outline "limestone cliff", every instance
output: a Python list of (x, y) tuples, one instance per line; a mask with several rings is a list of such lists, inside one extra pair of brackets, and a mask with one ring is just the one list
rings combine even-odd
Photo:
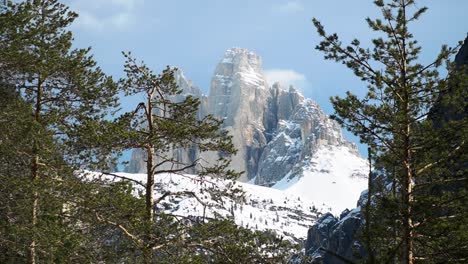
[(269, 95), (269, 87), (261, 71), (261, 60), (259, 56), (245, 49), (237, 48), (228, 49), (223, 58), (217, 66), (212, 79), (210, 91), (208, 98), (208, 111), (216, 117), (224, 120), (224, 128), (228, 130), (232, 134), (234, 143), (239, 152), (232, 159), (232, 167), (240, 171), (246, 171), (241, 180), (246, 180), (254, 177), (258, 169), (258, 160), (267, 141), (265, 136), (264, 115)]
[[(313, 100), (304, 98), (299, 91), (292, 87), (287, 89), (276, 83), (270, 86), (267, 82), (262, 72), (262, 61), (260, 57), (247, 49), (237, 48), (227, 50), (215, 69), (208, 96), (204, 96), (199, 88), (186, 78), (180, 70), (176, 75), (176, 82), (184, 92), (172, 99), (180, 102), (187, 94), (201, 99), (201, 105), (198, 115), (201, 117), (210, 114), (224, 121), (223, 128), (230, 132), (238, 152), (232, 159), (232, 168), (245, 172), (240, 180), (245, 181), (255, 178), (255, 183), (260, 185), (271, 186), (285, 177), (300, 177), (304, 166), (308, 163), (318, 147), (326, 145), (348, 147), (352, 153), (358, 155), (356, 146), (343, 138), (340, 127), (325, 114)], [(145, 168), (143, 161), (145, 157), (142, 153), (134, 151), (130, 164), (127, 168), (127, 172), (143, 172)], [(172, 151), (174, 157), (182, 161), (195, 160), (200, 155), (196, 149), (185, 150), (177, 149)], [(218, 153), (203, 153), (203, 161), (214, 161)], [(188, 171), (192, 173), (197, 171)]]

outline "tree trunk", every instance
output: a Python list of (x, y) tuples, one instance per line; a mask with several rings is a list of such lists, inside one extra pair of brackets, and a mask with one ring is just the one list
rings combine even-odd
[(410, 103), (411, 105), (410, 91), (411, 87), (408, 83), (407, 76), (407, 62), (408, 64), (406, 49), (407, 20), (406, 19), (406, 0), (402, 0), (401, 4), (404, 28), (403, 27), (402, 48), (402, 85), (404, 97), (403, 107), (404, 113), (403, 149), (403, 162), (404, 170), (402, 191), (403, 189), (403, 239), (404, 263), (413, 264), (413, 234), (412, 211), (412, 183), (413, 177), (412, 173), (413, 165), (412, 167), (411, 146), (411, 118)]
[(407, 62), (408, 64), (406, 49), (407, 20), (406, 15), (406, 7), (407, 3), (406, 0), (401, 0), (400, 7), (401, 5), (403, 24), (402, 33), (402, 73), (401, 86), (403, 90), (403, 115), (404, 120), (403, 129), (403, 142), (402, 150), (404, 151), (402, 160), (404, 168), (402, 178), (402, 184), (403, 222), (403, 257), (404, 263), (413, 264), (413, 234), (412, 211), (412, 186), (413, 176), (412, 172), (411, 141), (412, 136), (411, 125), (411, 113), (410, 106), (411, 102), (410, 93), (411, 86), (408, 84), (407, 75)]
[(147, 149), (147, 173), (146, 194), (146, 209), (147, 219), (149, 223), (153, 223), (154, 219), (154, 187), (155, 183), (154, 174), (154, 167), (153, 169), (154, 160), (153, 162), (154, 156), (154, 149), (151, 145)]
[(28, 251), (29, 249), (28, 256), (28, 262), (31, 264), (35, 264), (36, 262), (36, 228), (35, 230), (37, 223), (37, 215), (39, 208), (39, 196), (37, 191), (36, 190), (36, 185), (35, 183), (38, 179), (38, 156), (37, 154), (33, 157), (32, 164), (32, 177), (31, 179), (33, 183), (32, 185), (33, 187), (31, 217), (32, 237), (29, 246)]
[(147, 93), (147, 102), (145, 108), (146, 119), (148, 127), (148, 141), (146, 146), (147, 158), (147, 163), (146, 161), (147, 169), (147, 173), (146, 194), (145, 192), (146, 200), (146, 210), (148, 223), (153, 223), (154, 219), (154, 167), (154, 162), (155, 154), (154, 145), (151, 141), (154, 133), (154, 127), (153, 107), (152, 102), (154, 91), (154, 89)]
[[(409, 264), (413, 264), (413, 234), (412, 211), (412, 182), (413, 178), (411, 162), (411, 152), (410, 145), (409, 136), (406, 136), (404, 144), (405, 145), (404, 162), (404, 167), (403, 184), (402, 188), (403, 192), (402, 194), (403, 202), (403, 242), (404, 258), (404, 262)], [(407, 133), (411, 133), (409, 125), (407, 126)]]
[[(36, 183), (39, 179), (39, 152), (38, 139), (34, 137), (33, 142), (33, 156), (31, 162), (31, 179), (33, 191), (32, 196), (31, 220), (32, 236), (28, 250), (28, 262), (31, 264), (36, 264), (36, 227), (38, 218), (39, 204), (39, 195), (36, 189)], [(41, 79), (38, 78), (37, 92), (34, 113), (34, 120), (36, 123), (40, 123), (40, 114), (42, 107), (41, 101), (43, 91)]]
[(368, 151), (369, 172), (368, 179), (368, 194), (366, 203), (365, 214), (365, 220), (366, 238), (365, 236), (366, 242), (366, 248), (368, 254), (367, 263), (373, 264), (375, 263), (375, 259), (372, 248), (371, 247), (371, 239), (370, 228), (371, 230), (370, 223), (370, 218), (371, 198), (373, 193), (372, 186), (372, 164), (371, 149), (369, 146)]
[[(154, 222), (154, 191), (155, 181), (154, 176), (155, 148), (152, 142), (152, 137), (154, 133), (154, 122), (152, 102), (154, 90), (147, 94), (147, 104), (145, 108), (147, 123), (148, 121), (148, 140), (146, 148), (147, 156), (147, 177), (145, 199), (146, 197), (146, 214), (148, 226), (147, 228), (146, 239), (147, 245), (151, 241), (153, 224)], [(152, 253), (153, 253), (151, 248), (143, 248), (144, 259), (145, 263), (150, 264), (153, 262), (152, 257)]]

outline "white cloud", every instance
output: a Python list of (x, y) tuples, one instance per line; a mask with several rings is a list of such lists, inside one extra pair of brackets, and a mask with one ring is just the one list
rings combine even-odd
[(272, 9), (273, 9), (274, 12), (283, 14), (287, 14), (300, 12), (304, 10), (304, 7), (300, 2), (296, 1), (288, 1), (283, 3), (274, 5)]
[(143, 2), (143, 0), (83, 0), (75, 1), (69, 0), (71, 6), (75, 7), (98, 10), (96, 9), (115, 8), (120, 8), (126, 10), (126, 11), (133, 10), (135, 7)]
[(304, 89), (307, 82), (306, 76), (302, 74), (295, 71), (291, 69), (270, 69), (264, 71), (265, 78), (266, 78), (269, 84), (274, 84), (272, 83), (279, 82), (282, 86), (289, 87), (287, 86), (292, 85), (300, 89)]
[(144, 1), (142, 0), (82, 0), (78, 1), (70, 1), (70, 5), (72, 10), (76, 11), (79, 15), (78, 19), (76, 21), (76, 26), (87, 30), (98, 31), (100, 32), (106, 30), (112, 31), (115, 30), (127, 30), (136, 24), (138, 15), (136, 13), (136, 7)]
[(103, 17), (97, 16), (91, 13), (87, 12), (81, 12), (79, 17), (76, 22), (77, 26), (88, 30), (97, 31), (110, 30), (108, 31), (117, 30), (124, 30), (128, 29), (136, 23), (136, 19), (135, 16), (129, 13), (123, 12)]

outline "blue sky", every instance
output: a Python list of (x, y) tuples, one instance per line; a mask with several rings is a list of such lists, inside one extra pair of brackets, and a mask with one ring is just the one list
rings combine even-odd
[[(269, 79), (274, 79), (297, 85), (306, 96), (315, 99), (328, 114), (333, 113), (328, 97), (335, 95), (343, 95), (347, 89), (359, 94), (366, 88), (351, 72), (342, 65), (324, 60), (322, 54), (313, 48), (318, 44), (319, 40), (311, 21), (312, 17), (318, 18), (329, 32), (337, 32), (345, 42), (357, 38), (366, 44), (373, 34), (364, 21), (365, 16), (373, 18), (379, 16), (379, 11), (373, 4), (371, 0), (178, 0), (68, 0), (63, 1), (81, 15), (72, 27), (75, 37), (75, 46), (80, 47), (91, 46), (96, 59), (105, 72), (116, 77), (122, 77), (123, 59), (120, 51), (131, 51), (137, 58), (142, 59), (151, 67), (156, 70), (162, 69), (165, 65), (172, 65), (181, 68), (189, 79), (207, 93), (214, 69), (226, 49), (233, 47), (243, 47), (252, 50), (263, 58), (263, 68)], [(418, 5), (430, 7), (428, 12), (415, 24), (410, 28), (423, 47), (421, 62), (430, 62), (443, 43), (453, 46), (460, 40), (464, 39), (468, 31), (468, 23), (466, 23), (467, 0), (420, 0)]]

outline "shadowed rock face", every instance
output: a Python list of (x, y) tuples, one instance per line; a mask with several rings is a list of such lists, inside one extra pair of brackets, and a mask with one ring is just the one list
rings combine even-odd
[[(291, 178), (301, 175), (303, 169), (319, 147), (325, 145), (342, 146), (346, 146), (356, 151), (357, 154), (356, 146), (344, 139), (341, 132), (341, 128), (325, 114), (313, 100), (309, 99), (304, 99), (295, 89), (292, 88), (285, 94), (279, 96), (277, 101), (280, 102), (278, 109), (280, 109), (282, 102), (284, 111), (276, 111), (276, 121), (275, 130), (271, 133), (272, 137), (264, 149), (259, 161), (257, 175), (255, 183), (260, 185), (271, 186), (281, 179), (286, 175)], [(294, 107), (289, 109), (287, 102)], [(269, 113), (275, 113), (275, 107)], [(290, 98), (285, 100), (286, 95)]]
[[(218, 64), (212, 77), (209, 95), (204, 97), (200, 89), (187, 80), (180, 70), (176, 75), (176, 81), (184, 93), (173, 98), (177, 102), (189, 95), (199, 98), (202, 102), (198, 113), (199, 117), (210, 114), (224, 121), (223, 128), (230, 132), (238, 152), (232, 159), (232, 168), (245, 172), (240, 180), (246, 181), (255, 177), (255, 183), (267, 186), (271, 186), (287, 175), (291, 177), (300, 175), (303, 167), (313, 155), (316, 149), (322, 145), (347, 146), (357, 154), (356, 146), (344, 140), (339, 126), (327, 116), (313, 100), (306, 99), (292, 86), (286, 90), (277, 83), (270, 86), (267, 82), (262, 72), (262, 62), (259, 56), (248, 50), (240, 48), (233, 48), (226, 51), (223, 57)], [(144, 154), (134, 150), (130, 163), (127, 168), (127, 172), (145, 172)], [(200, 155), (196, 149), (190, 150), (175, 149), (173, 155), (178, 159), (185, 161), (195, 160)], [(218, 153), (201, 153), (203, 160), (210, 161), (216, 160)]]
[[(358, 207), (352, 210), (346, 210), (342, 212), (339, 218), (334, 217), (332, 214), (328, 213), (319, 218), (312, 228), (308, 232), (307, 240), (305, 246), (306, 254), (312, 258), (312, 263), (344, 263), (343, 258), (351, 261), (355, 261), (361, 259), (366, 255), (364, 247), (357, 241), (359, 231), (360, 231), (364, 224), (361, 213), (361, 206), (359, 203)], [(364, 201), (361, 195), (360, 201)]]
[(254, 177), (257, 169), (258, 159), (267, 141), (264, 134), (265, 129), (263, 119), (269, 94), (268, 85), (261, 71), (261, 60), (259, 56), (245, 49), (238, 48), (234, 48), (226, 51), (225, 55), (216, 68), (211, 83), (210, 95), (208, 97), (208, 103), (209, 113), (220, 119), (224, 119), (224, 128), (231, 132), (233, 137), (233, 141), (238, 151), (236, 155), (232, 157), (232, 167), (240, 171), (246, 171), (241, 180), (247, 180)]
[(458, 67), (460, 67), (464, 65), (468, 65), (468, 36), (467, 36), (462, 46), (457, 54), (455, 58), (455, 62)]

